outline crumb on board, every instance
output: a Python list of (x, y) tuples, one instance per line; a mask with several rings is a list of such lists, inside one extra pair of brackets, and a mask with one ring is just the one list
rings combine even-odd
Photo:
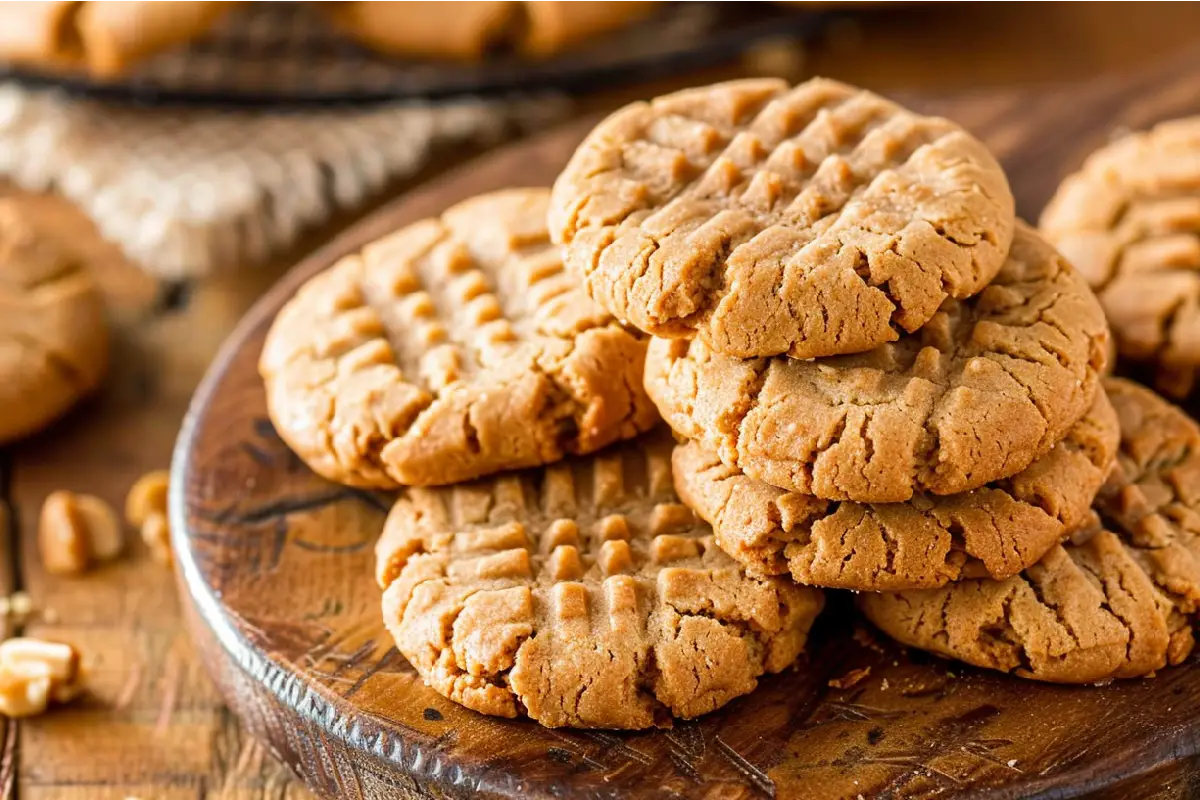
[(829, 679), (828, 685), (833, 688), (842, 689), (850, 688), (858, 684), (870, 674), (871, 668), (869, 667), (852, 669), (838, 678)]

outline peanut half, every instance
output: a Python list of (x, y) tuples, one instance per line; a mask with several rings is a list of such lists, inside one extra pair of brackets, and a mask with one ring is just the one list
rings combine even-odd
[(72, 645), (30, 638), (20, 637), (7, 640), (0, 644), (0, 713), (10, 717), (23, 717), (44, 713), (50, 702), (65, 703), (74, 698), (81, 689), (79, 657)]
[(123, 546), (123, 533), (115, 513), (106, 502), (95, 496), (60, 490), (48, 496), (42, 508), (38, 532), (38, 545), (43, 564), (48, 572), (62, 574), (78, 574), (84, 572), (93, 562), (110, 560), (119, 554)]

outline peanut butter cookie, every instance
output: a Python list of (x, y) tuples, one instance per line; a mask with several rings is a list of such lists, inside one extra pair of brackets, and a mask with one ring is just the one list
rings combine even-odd
[(74, 29), (74, 21), (82, 4), (71, 0), (48, 0), (44, 2), (0, 3), (0, 58), (16, 64), (32, 64), (43, 67), (58, 68), (73, 66), (80, 60), (80, 41)]
[(860, 596), (861, 607), (873, 622), (896, 640), (951, 658), (1029, 678), (1062, 683), (1084, 683), (1146, 675), (1183, 660), (1193, 648), (1192, 624), (1200, 603), (1200, 430), (1186, 415), (1150, 391), (1123, 380), (1108, 379), (1105, 386), (1119, 417), (1122, 437), (1117, 470), (1095, 505), (1100, 523), (1050, 551), (1036, 565), (1006, 580), (967, 580), (938, 589)]
[(0, 413), (0, 442), (8, 442), (40, 430), (97, 388), (108, 368), (108, 325), (100, 292), (81, 265), (38, 231), (33, 221), (13, 199), (0, 201)]
[(344, 484), (385, 488), (452, 483), (494, 472), (553, 462), (568, 453), (586, 453), (653, 427), (658, 418), (641, 385), (645, 345), (581, 292), (573, 278), (564, 272), (559, 250), (548, 242), (544, 223), (548, 192), (542, 189), (515, 189), (476, 197), (447, 210), (440, 218), (420, 221), (342, 260), (308, 282), (280, 312), (269, 333), (260, 362), (272, 422), (294, 451), (319, 474)]
[(458, 703), (483, 713), (509, 717), (525, 715), (546, 726), (640, 729), (707, 713), (754, 689), (760, 675), (789, 667), (803, 650), (810, 626), (822, 607), (822, 593), (780, 578), (751, 578), (713, 543), (712, 531), (679, 502), (672, 488), (670, 437), (653, 434), (588, 457), (573, 459), (549, 467), (446, 488), (407, 490), (392, 510), (376, 550), (385, 621), (400, 650), (432, 688)]
[(477, 61), (496, 53), (518, 53), (532, 59), (548, 58), (644, 18), (654, 10), (659, 3), (639, 0), (634, 2), (534, 0), (530, 2), (512, 2), (508, 0), (470, 0), (466, 2), (345, 2), (322, 4), (336, 24), (362, 43), (385, 54), (412, 57)]
[(658, 339), (651, 342), (646, 368), (646, 389), (676, 433), (703, 444), (727, 465), (775, 486), (826, 499), (875, 503), (907, 501), (916, 491), (955, 495), (1019, 473), (1060, 441), (1091, 405), (1106, 358), (1107, 327), (1099, 304), (1081, 277), (1032, 229), (1019, 223), (1009, 257), (991, 285), (973, 299), (948, 301), (920, 331), (867, 353), (807, 361), (779, 357), (743, 360), (715, 353), (704, 342)]
[(566, 245), (568, 266), (583, 278), (591, 296), (622, 319), (655, 336), (686, 339), (698, 334), (713, 351), (739, 357), (786, 355), (805, 358), (866, 351), (925, 324), (947, 297), (965, 298), (980, 291), (1002, 266), (1013, 234), (1014, 202), (1002, 169), (982, 144), (948, 120), (917, 115), (872, 93), (820, 78), (792, 88), (776, 79), (756, 79), (688, 90), (628, 106), (612, 115), (587, 137), (555, 184), (549, 223), (553, 239)]
[(237, 3), (202, 0), (185, 0), (167, 5), (156, 2), (122, 2), (118, 0), (91, 0), (78, 4), (75, 22), (84, 60), (90, 72), (97, 77), (113, 77), (124, 73), (137, 63), (156, 53), (198, 38), (212, 28)]
[(1157, 387), (1168, 394), (1182, 398), (1194, 390), (1200, 370), (1200, 116), (1161, 124), (1150, 131), (1126, 136), (1091, 155), (1081, 169), (1063, 182), (1041, 217), (1041, 230), (1082, 273), (1097, 292), (1111, 324), (1120, 356), (1154, 366)]
[(933, 588), (964, 577), (1006, 578), (1030, 566), (1088, 517), (1093, 499), (1109, 473), (1116, 454), (1119, 436), (1116, 416), (1103, 391), (1098, 391), (1090, 411), (1046, 454), (1017, 475), (969, 492), (950, 496), (916, 495), (906, 503), (872, 504), (827, 501), (782, 490), (738, 472), (694, 441), (677, 446), (673, 458), (676, 489), (683, 501), (713, 526), (717, 544), (754, 574), (788, 574), (800, 584), (868, 591)]
[(91, 0), (87, 2), (68, 2), (52, 0), (48, 2), (0, 3), (0, 59), (47, 69), (85, 69), (96, 78), (111, 78), (124, 74), (138, 63), (159, 52), (199, 37), (206, 32), (233, 7), (235, 3), (186, 0), (171, 3), (113, 0)]

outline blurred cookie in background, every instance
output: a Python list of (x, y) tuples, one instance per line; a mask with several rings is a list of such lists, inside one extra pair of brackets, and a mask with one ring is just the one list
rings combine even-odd
[(467, 60), (479, 60), (494, 52), (515, 52), (535, 58), (554, 55), (592, 36), (605, 33), (643, 18), (657, 6), (657, 2), (556, 2), (548, 0), (537, 2), (497, 2), (486, 0), (450, 4), (438, 2), (355, 2), (330, 4), (327, 9), (341, 28), (364, 45), (388, 55)]
[(108, 367), (108, 331), (102, 299), (90, 276), (51, 240), (39, 234), (28, 214), (14, 200), (0, 200), (0, 442), (8, 442), (42, 429), (98, 387)]
[(20, 64), (32, 64), (49, 68), (73, 67), (79, 60), (80, 50), (78, 37), (74, 35), (72, 20), (80, 4), (73, 2), (12, 2), (0, 4), (0, 55), (6, 60)]
[(208, 31), (236, 3), (228, 2), (113, 2), (87, 2), (79, 4), (75, 22), (84, 60), (91, 74), (102, 76), (119, 75), (144, 58), (176, 45), (190, 41)]
[[(548, 0), (528, 2), (481, 0), (457, 3), (425, 2), (356, 2), (319, 4), (339, 29), (362, 44), (387, 56), (474, 61), (496, 52), (513, 52), (532, 58), (550, 57), (594, 36), (615, 30), (649, 15), (658, 2), (556, 2)], [(202, 36), (238, 2), (65, 2), (54, 0), (47, 2), (12, 2), (0, 4), (0, 60), (55, 71), (82, 71), (96, 78), (115, 78), (150, 56)]]
[(329, 4), (328, 13), (338, 28), (372, 49), (385, 53), (424, 57), (478, 60), (508, 37), (515, 3), (481, 0), (450, 4), (435, 2), (353, 2)]
[(1040, 223), (1043, 233), (1084, 276), (1099, 297), (1113, 331), (1119, 356), (1152, 368), (1157, 389), (1178, 399), (1193, 393), (1200, 370), (1200, 116), (1161, 123), (1152, 130), (1126, 135), (1090, 155), (1079, 171), (1065, 178), (1043, 213)]
[(0, 4), (0, 59), (44, 68), (82, 69), (96, 77), (111, 77), (121, 74), (139, 61), (157, 52), (188, 41), (204, 33), (236, 3), (226, 2), (118, 2), (114, 0), (95, 2), (55, 2), (12, 2)]

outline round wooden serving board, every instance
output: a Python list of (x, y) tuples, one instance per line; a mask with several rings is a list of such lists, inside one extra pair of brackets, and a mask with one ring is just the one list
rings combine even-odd
[[(268, 421), (256, 363), (269, 321), (302, 281), (374, 238), (471, 195), (504, 186), (549, 183), (587, 128), (577, 124), (493, 154), (395, 203), (309, 258), (259, 302), (225, 345), (195, 397), (174, 458), (171, 504), (179, 580), (193, 631), (209, 670), (235, 713), (317, 792), (324, 797), (804, 797), (1192, 797), (1200, 795), (1200, 670), (1196, 660), (1150, 679), (1087, 688), (1041, 685), (908, 653), (879, 639), (842, 598), (834, 596), (805, 660), (793, 671), (764, 680), (756, 692), (709, 716), (660, 731), (630, 734), (544, 729), (530, 722), (493, 719), (462, 709), (428, 689), (394, 648), (382, 624), (378, 590), (372, 578), (372, 546), (392, 498), (333, 485), (310, 473), (277, 437)], [(1158, 119), (1200, 111), (1200, 84), (1192, 58), (1134, 75), (1103, 78), (1092, 84), (983, 92), (969, 96), (900, 98), (910, 105), (956, 118), (992, 146), (1009, 171), (1021, 214), (1034, 220), (1059, 178), (1116, 130), (1145, 127)], [(829, 682), (862, 667), (871, 672), (850, 688), (831, 688)]]

